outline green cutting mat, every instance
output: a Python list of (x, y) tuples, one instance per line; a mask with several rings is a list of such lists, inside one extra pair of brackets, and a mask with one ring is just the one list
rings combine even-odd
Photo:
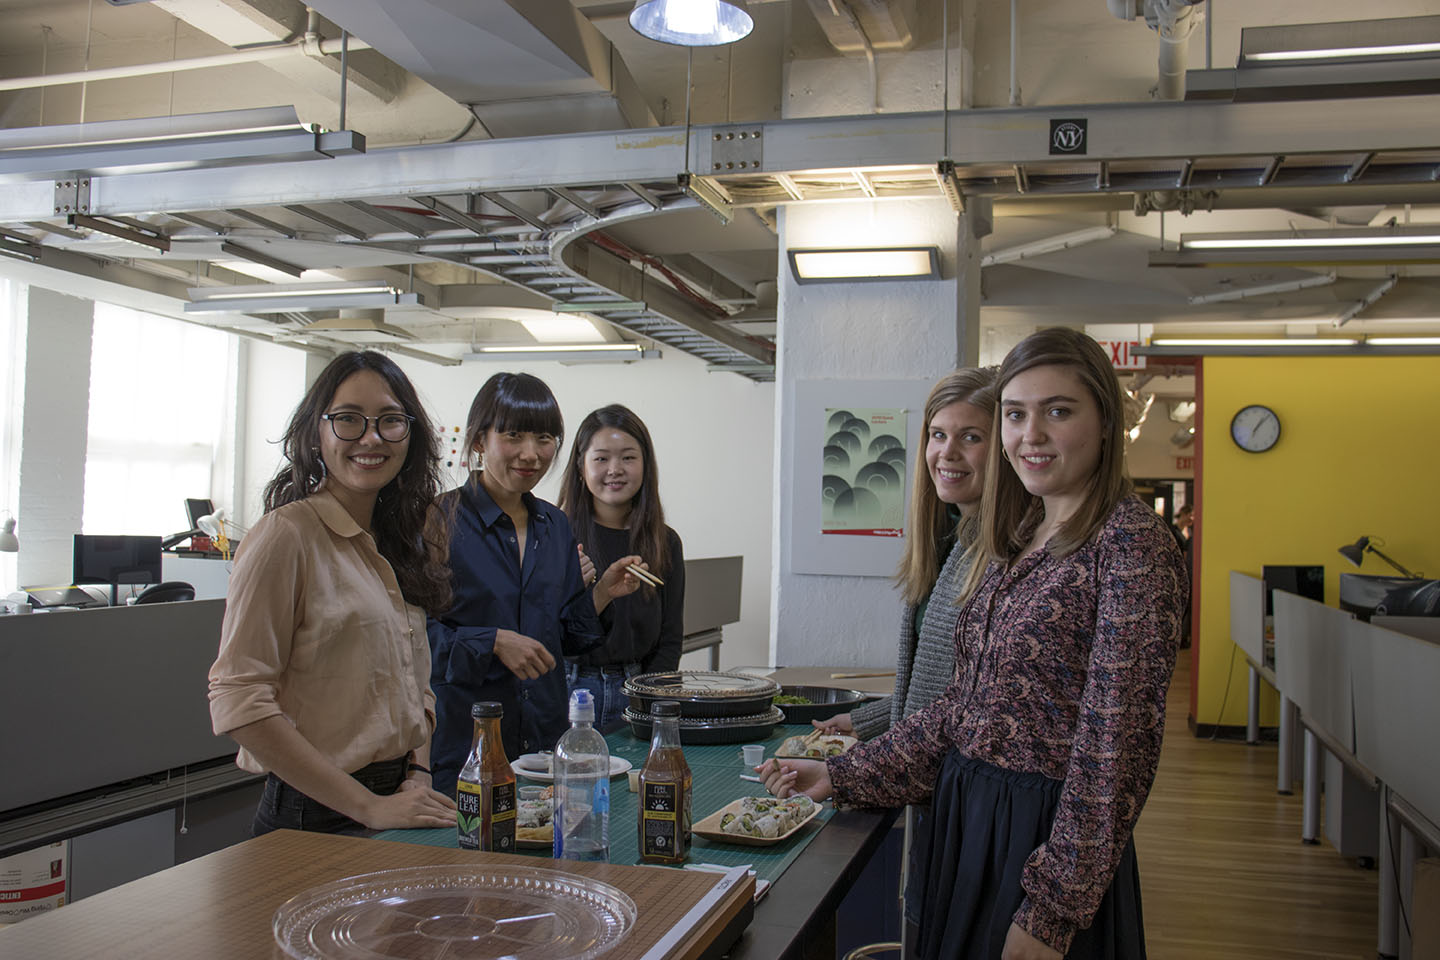
[[(693, 776), (693, 817), (697, 822), (741, 796), (765, 796), (763, 785), (739, 779), (744, 770), (739, 743), (723, 745), (686, 745), (683, 750)], [(686, 862), (718, 864), (726, 866), (749, 864), (760, 879), (775, 881), (831, 817), (834, 809), (827, 804), (811, 822), (781, 843), (762, 847), (728, 844), (695, 837)], [(630, 792), (624, 777), (611, 780), (610, 862), (616, 864), (639, 864), (637, 795)], [(379, 839), (443, 847), (457, 847), (457, 832), (452, 829), (394, 830), (378, 833)], [(612, 756), (624, 758), (638, 769), (648, 754), (649, 742), (636, 739), (626, 729), (606, 737)], [(768, 758), (787, 737), (810, 730), (809, 726), (781, 726), (773, 737), (763, 741)], [(544, 851), (520, 849), (519, 853), (548, 858)]]

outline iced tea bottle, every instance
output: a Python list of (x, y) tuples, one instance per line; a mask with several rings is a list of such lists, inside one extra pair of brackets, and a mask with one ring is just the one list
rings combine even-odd
[(501, 741), (500, 721), (503, 711), (500, 702), (475, 702), (472, 706), (474, 729), (471, 751), (457, 781), (457, 825), (459, 847), (466, 849), (514, 853), (517, 811), (515, 776), (507, 760)]
[(691, 844), (692, 775), (681, 749), (679, 733), (680, 705), (674, 701), (657, 701), (652, 706), (652, 739), (650, 751), (640, 774), (638, 835), (641, 860), (650, 863), (677, 864), (686, 860)]

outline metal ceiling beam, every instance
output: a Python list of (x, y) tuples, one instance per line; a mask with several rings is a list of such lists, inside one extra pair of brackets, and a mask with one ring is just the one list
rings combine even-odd
[(284, 208), (297, 215), (330, 228), (341, 234), (363, 241), (368, 240), (368, 235), (332, 217), (301, 204), (287, 204)]
[[(94, 178), (91, 214), (213, 209), (384, 198), (421, 184), (428, 196), (623, 183), (654, 207), (659, 201), (642, 183), (670, 181), (685, 165), (684, 130), (668, 128), (508, 140), (465, 141), (338, 157), (324, 164), (293, 163)], [(1191, 157), (1287, 155), (1293, 162), (1309, 154), (1344, 154), (1346, 169), (1357, 151), (1381, 153), (1440, 149), (1436, 126), (1414, 122), (1414, 117), (1440, 115), (1440, 95), (1278, 103), (1203, 103), (1167, 102), (1003, 109), (951, 113), (949, 155), (958, 166), (1025, 164), (1032, 180), (1057, 159), (1049, 154), (1049, 122), (1059, 116), (1088, 120), (1088, 161), (1111, 160), (1111, 183), (1119, 178), (1113, 163), (1120, 160), (1169, 161), (1165, 187), (1174, 188), (1176, 166)], [(932, 164), (944, 151), (942, 115), (934, 113), (786, 120), (763, 124), (765, 147), (761, 173)], [(48, 181), (10, 184), (0, 196), (0, 222), (35, 220), (53, 215), (53, 187)], [(714, 127), (698, 125), (691, 133), (695, 169), (708, 169)], [(1287, 166), (1276, 181), (1286, 181)]]
[(398, 215), (363, 201), (347, 200), (343, 202), (348, 206), (372, 218), (422, 239), (426, 236), (425, 232), (412, 225)]
[(233, 208), (226, 208), (226, 212), (241, 219), (273, 231), (288, 239), (296, 239), (299, 235), (297, 231), (275, 221), (243, 209)]

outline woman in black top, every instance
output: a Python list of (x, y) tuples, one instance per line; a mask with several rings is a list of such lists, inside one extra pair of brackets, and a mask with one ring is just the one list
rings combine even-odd
[[(664, 521), (652, 440), (645, 425), (630, 409), (615, 403), (592, 412), (580, 423), (558, 500), (581, 544), (582, 568), (590, 581), (596, 568), (604, 570), (621, 557), (639, 554), (648, 570), (665, 583), (662, 587), (644, 586), (630, 596), (612, 599), (612, 618), (604, 644), (594, 651), (566, 660), (569, 689), (590, 689), (597, 703), (597, 726), (605, 732), (623, 725), (624, 679), (635, 674), (677, 669), (681, 657), (684, 590), (683, 550), (680, 538)], [(604, 578), (593, 587), (596, 595), (606, 588)], [(595, 597), (597, 605), (607, 598)]]

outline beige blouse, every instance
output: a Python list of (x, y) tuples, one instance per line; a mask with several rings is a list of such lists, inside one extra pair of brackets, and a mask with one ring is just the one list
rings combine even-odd
[[(242, 541), (230, 582), (219, 653), (209, 673), (209, 696), (213, 730), (219, 735), (271, 716), (284, 715), (311, 744), (343, 770), (350, 773), (376, 761), (400, 758), (428, 741), (435, 726), (434, 697), (428, 685), (430, 663), (423, 611), (405, 602), (392, 569), (372, 540), (330, 493), (322, 492), (267, 513)], [(269, 772), (243, 748), (235, 760), (240, 768), (257, 773)]]

